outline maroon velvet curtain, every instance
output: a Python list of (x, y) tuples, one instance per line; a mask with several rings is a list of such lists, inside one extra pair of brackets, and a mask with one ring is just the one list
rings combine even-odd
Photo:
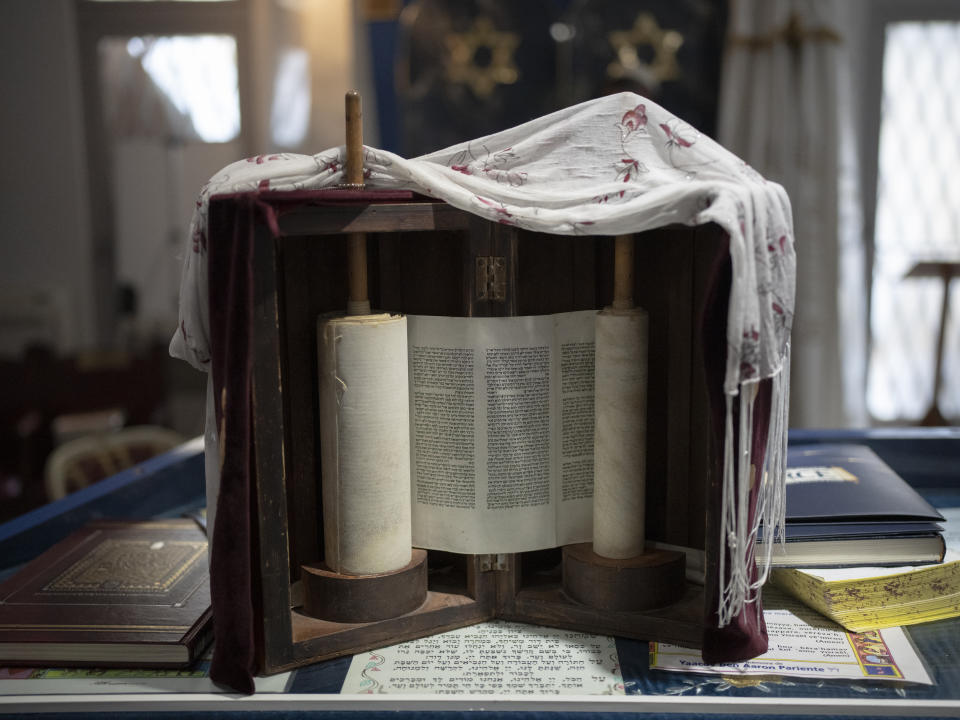
[[(727, 347), (726, 337), (728, 301), (732, 279), (732, 265), (728, 249), (717, 255), (711, 273), (702, 316), (701, 335), (711, 415), (710, 484), (709, 502), (714, 517), (719, 518), (723, 469), (726, 398), (723, 390)], [(768, 638), (760, 602), (746, 605), (743, 611), (726, 627), (718, 628), (719, 566), (708, 559), (708, 570), (705, 582), (706, 604), (702, 653), (705, 662), (710, 664), (748, 660), (767, 651)], [(755, 401), (753, 436), (744, 441), (750, 442), (755, 475), (752, 479), (752, 488), (759, 487), (765, 454), (772, 398), (772, 380), (761, 381)], [(733, 422), (735, 451), (743, 440), (739, 436), (739, 403), (735, 397)], [(715, 542), (721, 553), (728, 551), (719, 541), (719, 526), (708, 526), (708, 543)], [(750, 494), (750, 525), (755, 517), (757, 496), (755, 491)], [(757, 569), (753, 564), (750, 581), (757, 580)]]
[(210, 678), (240, 692), (254, 693), (255, 649), (252, 559), (256, 556), (251, 533), (257, 507), (251, 502), (253, 469), (252, 412), (253, 231), (259, 214), (265, 211), (253, 195), (239, 195), (210, 204), (208, 251), (208, 266), (211, 358), (221, 465), (221, 477), (210, 556), (211, 590), (214, 624), (215, 646)]

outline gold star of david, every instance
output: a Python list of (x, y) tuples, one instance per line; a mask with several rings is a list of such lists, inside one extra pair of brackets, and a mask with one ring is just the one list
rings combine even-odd
[[(637, 16), (631, 29), (626, 31), (616, 31), (609, 33), (608, 38), (617, 58), (606, 68), (610, 77), (619, 78), (629, 76), (641, 70), (646, 70), (659, 82), (677, 79), (681, 74), (676, 58), (677, 52), (683, 42), (683, 37), (678, 31), (662, 29), (652, 14), (645, 12)], [(638, 47), (649, 46), (653, 48), (654, 57), (651, 63), (643, 63), (638, 54)]]
[[(467, 84), (478, 97), (487, 98), (499, 84), (514, 84), (520, 75), (514, 61), (514, 52), (520, 41), (518, 34), (497, 30), (489, 18), (481, 16), (476, 18), (470, 29), (463, 33), (448, 33), (444, 38), (449, 54), (446, 69), (446, 77), (449, 82)], [(477, 51), (486, 48), (490, 54), (490, 63), (483, 65), (477, 63)]]

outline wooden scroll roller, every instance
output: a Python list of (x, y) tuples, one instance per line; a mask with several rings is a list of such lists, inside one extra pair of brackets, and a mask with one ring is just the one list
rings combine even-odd
[[(340, 187), (357, 191), (365, 189), (363, 163), (362, 114), (360, 94), (356, 91), (349, 91), (345, 97), (346, 154), (345, 171), (346, 183)], [(348, 233), (348, 278), (349, 282), (348, 315), (365, 315), (370, 314), (367, 280), (367, 266), (366, 235), (362, 233)]]
[[(427, 598), (426, 551), (411, 548), (409, 412), (406, 317), (387, 313), (371, 314), (367, 288), (366, 236), (358, 232), (347, 236), (349, 295), (346, 316), (318, 318), (318, 344), (324, 555), (324, 564), (302, 566), (305, 614), (333, 622), (356, 623), (383, 620), (415, 611)], [(340, 188), (354, 191), (364, 189), (360, 96), (354, 91), (346, 95), (346, 184)]]
[(685, 556), (681, 553), (646, 549), (644, 529), (646, 481), (646, 420), (648, 352), (648, 315), (633, 303), (634, 240), (632, 236), (618, 236), (615, 241), (613, 305), (598, 313), (596, 323), (595, 377), (594, 500), (593, 543), (565, 546), (563, 554), (563, 582), (566, 593), (575, 600), (605, 610), (637, 611), (667, 604), (677, 599), (684, 589)]

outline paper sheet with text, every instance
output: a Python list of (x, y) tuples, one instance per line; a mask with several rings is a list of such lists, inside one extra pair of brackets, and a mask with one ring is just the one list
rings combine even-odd
[(532, 695), (580, 695), (625, 694), (615, 641), (612, 637), (503, 621), (491, 621), (353, 656), (341, 693), (394, 693)]
[(764, 588), (764, 614), (769, 636), (769, 652), (748, 661), (710, 666), (704, 663), (699, 652), (666, 643), (650, 643), (650, 667), (655, 669), (715, 674), (730, 676), (769, 675), (825, 679), (845, 679), (880, 680), (934, 684), (902, 628), (898, 627), (861, 633), (851, 633), (805, 606), (781, 593)]

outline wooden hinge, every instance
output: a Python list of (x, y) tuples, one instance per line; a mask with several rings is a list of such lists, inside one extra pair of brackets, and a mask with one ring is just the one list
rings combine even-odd
[(476, 275), (477, 301), (506, 301), (506, 258), (497, 256), (476, 256)]
[(509, 554), (483, 554), (478, 556), (480, 572), (505, 571), (509, 570)]

